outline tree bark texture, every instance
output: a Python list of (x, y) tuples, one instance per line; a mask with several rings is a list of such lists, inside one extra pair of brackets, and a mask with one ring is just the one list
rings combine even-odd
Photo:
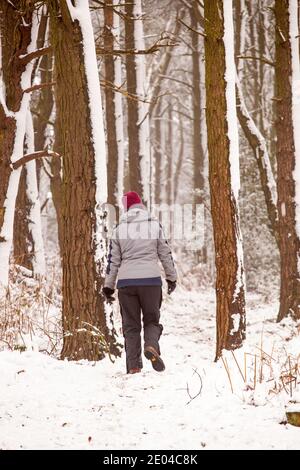
[(296, 319), (300, 319), (300, 289), (298, 265), (299, 249), (299, 241), (296, 231), (295, 206), (295, 181), (293, 173), (295, 168), (295, 149), (293, 131), (291, 78), (292, 74), (291, 55), (291, 46), (289, 36), (289, 0), (275, 0), (276, 36), (275, 52), (276, 56), (275, 81), (276, 93), (276, 125), (277, 139), (276, 148), (277, 170), (278, 215), (280, 262), (280, 306), (278, 316), (278, 322), (289, 315)]
[[(141, 151), (139, 137), (139, 114), (138, 110), (139, 102), (131, 98), (127, 98), (128, 132), (128, 142), (129, 176), (130, 189), (137, 192), (141, 195), (143, 194), (143, 188), (141, 171), (140, 160)], [(135, 49), (134, 2), (126, 2), (125, 7), (126, 16), (125, 23), (125, 49)], [(134, 54), (126, 54), (126, 61), (127, 90), (129, 94), (137, 95), (137, 90), (136, 58)]]
[(217, 320), (217, 337), (216, 360), (220, 357), (224, 348), (230, 350), (240, 347), (245, 336), (245, 308), (244, 287), (242, 283), (238, 288), (239, 269), (243, 269), (239, 264), (239, 233), (237, 205), (233, 192), (230, 169), (230, 144), (228, 136), (227, 107), (231, 104), (226, 102), (226, 83), (224, 78), (226, 69), (224, 35), (223, 0), (205, 0), (205, 35), (206, 85), (206, 116), (208, 135), (209, 169), (209, 177), (211, 201), (211, 210), (215, 249), (216, 280)]
[(91, 138), (92, 134), (86, 74), (84, 64), (84, 55), (81, 30), (78, 20), (72, 21), (65, 1), (55, 1), (51, 2), (52, 42), (55, 59), (56, 101), (57, 108), (61, 111), (60, 120), (63, 157), (62, 210), (63, 229), (62, 234), (63, 284), (62, 288), (63, 300), (62, 320), (64, 335), (63, 347), (61, 356), (70, 360), (78, 360), (82, 359), (95, 360), (102, 359), (107, 349), (100, 343), (104, 336), (112, 354), (116, 353), (114, 346), (114, 337), (109, 335), (105, 314), (103, 298), (100, 293), (103, 280), (99, 276), (99, 267), (95, 262), (96, 198), (95, 155)]
[[(14, 112), (19, 111), (23, 94), (21, 83), (21, 78), (26, 66), (19, 57), (27, 53), (27, 48), (31, 41), (31, 25), (33, 6), (30, 6), (24, 11), (23, 16), (18, 11), (21, 7), (22, 1), (14, 2), (16, 8), (13, 7), (11, 3), (4, 0), (0, 0), (1, 41), (2, 59), (2, 71), (6, 94), (6, 105), (9, 111)], [(10, 162), (13, 151), (16, 128), (16, 119), (8, 114), (0, 103), (0, 232), (4, 221), (4, 204), (7, 194), (8, 185), (11, 172)]]
[(194, 204), (200, 204), (203, 202), (204, 180), (204, 154), (201, 139), (201, 107), (200, 71), (199, 37), (197, 30), (198, 25), (195, 10), (198, 6), (196, 4), (190, 9), (191, 25), (193, 29), (191, 32), (192, 58), (193, 82), (193, 93), (192, 97), (193, 105), (193, 176)]
[[(118, 190), (117, 184), (118, 182), (118, 150), (116, 128), (116, 113), (114, 97), (115, 93), (111, 86), (107, 86), (105, 89), (105, 104), (106, 126), (107, 140), (108, 162), (108, 203), (116, 206), (118, 202), (117, 198)], [(105, 6), (104, 9), (104, 18), (105, 22), (104, 29), (104, 46), (105, 50), (113, 50), (114, 46), (114, 40), (113, 29), (114, 23), (113, 19), (114, 15), (113, 8)], [(114, 56), (111, 54), (106, 54), (104, 57), (105, 73), (105, 79), (107, 83), (114, 84), (115, 80)], [(111, 4), (111, 0), (107, 0), (106, 3)]]

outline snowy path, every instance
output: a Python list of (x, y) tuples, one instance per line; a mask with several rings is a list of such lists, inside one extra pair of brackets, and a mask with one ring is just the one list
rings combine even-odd
[[(300, 449), (300, 428), (279, 424), (284, 415), (284, 407), (276, 398), (265, 402), (263, 406), (249, 405), (241, 399), (242, 393), (232, 394), (223, 364), (213, 364), (215, 335), (213, 294), (209, 291), (188, 293), (179, 291), (165, 302), (161, 318), (165, 328), (161, 346), (167, 369), (162, 375), (154, 372), (147, 360), (141, 374), (129, 376), (124, 373), (124, 356), (113, 364), (106, 360), (96, 364), (62, 362), (36, 352), (0, 352), (0, 380), (0, 449), (219, 449), (255, 449)], [(261, 318), (275, 318), (277, 307), (252, 310), (255, 300), (250, 299), (248, 317), (251, 321), (249, 340), (258, 338), (262, 332)], [(199, 391), (200, 377), (192, 371), (196, 368), (202, 378), (203, 386), (201, 394), (188, 405), (187, 381), (192, 396)], [(272, 336), (272, 322), (267, 322), (264, 334)], [(299, 336), (296, 340), (299, 347)]]

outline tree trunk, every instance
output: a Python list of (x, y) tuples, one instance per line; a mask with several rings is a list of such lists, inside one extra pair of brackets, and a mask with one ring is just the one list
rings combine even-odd
[[(20, 181), (15, 213), (14, 226), (14, 261), (19, 264), (33, 271), (34, 276), (45, 276), (45, 259), (44, 244), (42, 235), (41, 214), (37, 180), (36, 161), (32, 160), (27, 163), (23, 167)], [(32, 111), (28, 110), (26, 120), (25, 148), (25, 153), (31, 154), (35, 152), (33, 122), (31, 112)]]
[(160, 115), (161, 105), (159, 102), (156, 111), (156, 115), (154, 121), (155, 132), (154, 151), (155, 173), (155, 195), (154, 199), (155, 203), (159, 205), (161, 201), (161, 175), (162, 153), (161, 128), (161, 117)]
[(23, 156), (26, 119), (30, 101), (30, 93), (23, 91), (31, 86), (31, 76), (33, 68), (32, 61), (28, 63), (22, 57), (36, 49), (36, 44), (38, 29), (37, 15), (34, 11), (34, 4), (26, 5), (26, 8), (22, 8), (23, 4), (21, 1), (12, 3), (0, 0), (1, 20), (1, 39), (2, 69), (3, 75), (1, 79), (4, 83), (5, 96), (3, 96), (0, 105), (0, 127), (1, 131), (0, 146), (0, 274), (0, 282), (2, 287), (8, 287), (9, 258), (13, 242), (13, 236), (14, 214), (21, 170), (21, 168), (12, 171), (10, 163), (14, 163)]
[(52, 42), (54, 51), (56, 68), (56, 104), (61, 113), (61, 134), (63, 145), (63, 177), (62, 200), (63, 235), (63, 284), (62, 288), (63, 302), (62, 318), (64, 339), (61, 357), (73, 360), (87, 359), (92, 360), (102, 359), (107, 352), (119, 354), (115, 342), (114, 329), (109, 330), (106, 315), (110, 313), (109, 307), (105, 306), (101, 291), (104, 275), (104, 257), (106, 250), (104, 236), (105, 215), (101, 207), (107, 197), (106, 162), (101, 99), (95, 50), (93, 45), (93, 33), (89, 10), (88, 1), (81, 2), (80, 10), (69, 4), (70, 12), (66, 0), (51, 2)]
[[(290, 28), (289, 0), (275, 0), (276, 36), (275, 52), (276, 56), (275, 82), (276, 86), (276, 112), (277, 116), (276, 123), (277, 140), (276, 147), (277, 169), (278, 217), (280, 260), (281, 283), (280, 288), (280, 306), (278, 316), (278, 321), (290, 315), (295, 319), (300, 319), (300, 290), (298, 262), (299, 252), (299, 238), (296, 228), (296, 214), (295, 195), (296, 191), (294, 171), (296, 164), (295, 145), (300, 129), (294, 129), (295, 123), (293, 119), (293, 92), (292, 88), (293, 78), (292, 58)], [(290, 0), (291, 5), (295, 0)]]
[[(33, 118), (35, 133), (35, 148), (41, 150), (45, 148), (46, 130), (48, 126), (54, 103), (53, 92), (53, 88), (50, 86), (41, 88), (37, 102), (37, 103), (33, 110)], [(52, 82), (53, 72), (53, 54), (49, 53), (44, 55), (40, 59), (35, 62), (34, 68), (32, 76), (32, 82), (38, 72), (41, 83), (48, 83)], [(44, 48), (49, 39), (49, 19), (47, 13), (45, 11), (40, 19), (39, 32), (37, 42), (37, 48)], [(39, 158), (36, 162), (37, 172), (38, 187), (40, 187), (40, 174), (42, 166), (42, 162)]]
[(194, 204), (200, 204), (203, 202), (204, 182), (204, 155), (202, 147), (201, 134), (201, 110), (200, 106), (201, 102), (200, 87), (200, 65), (199, 42), (199, 35), (197, 32), (197, 28), (198, 24), (195, 12), (196, 4), (190, 9), (191, 25), (193, 29), (191, 32), (192, 54), (192, 58), (193, 96), (192, 94), (193, 102), (193, 176)]
[(253, 151), (258, 167), (262, 189), (264, 194), (268, 216), (270, 224), (270, 229), (277, 243), (279, 243), (278, 226), (277, 195), (276, 184), (273, 173), (269, 155), (266, 141), (264, 137), (256, 126), (246, 107), (242, 91), (241, 86), (238, 82), (236, 89), (237, 95), (237, 113), (240, 124), (247, 139)]
[[(51, 172), (50, 185), (51, 193), (56, 215), (58, 240), (60, 252), (61, 258), (63, 254), (63, 236), (62, 195), (63, 188), (62, 187), (62, 158), (51, 158), (50, 163)], [(62, 125), (61, 123), (63, 119), (62, 113), (62, 109), (56, 106), (55, 118), (54, 131), (54, 151), (63, 157)]]
[(211, 209), (215, 248), (217, 313), (217, 337), (216, 360), (220, 357), (224, 348), (230, 350), (240, 347), (245, 337), (245, 310), (243, 257), (238, 212), (239, 169), (238, 152), (238, 133), (235, 107), (235, 86), (232, 11), (232, 2), (219, 0), (205, 0), (204, 4), (205, 18), (205, 34), (206, 84), (206, 117), (208, 133), (209, 168), (209, 176), (211, 200)]
[[(151, 183), (150, 172), (150, 156), (149, 133), (149, 112), (148, 105), (142, 101), (145, 100), (145, 59), (143, 55), (126, 54), (127, 89), (129, 93), (138, 97), (140, 101), (128, 97), (127, 101), (128, 105), (128, 144), (129, 166), (129, 174), (131, 190), (136, 191), (141, 194), (145, 203), (150, 202), (150, 187)], [(126, 49), (144, 49), (143, 25), (141, 0), (136, 0), (133, 2), (125, 2), (126, 17), (125, 24), (125, 41)]]
[(13, 241), (13, 259), (15, 264), (23, 266), (32, 271), (32, 264), (29, 252), (30, 237), (28, 225), (28, 202), (26, 194), (26, 188), (27, 170), (26, 165), (22, 168), (21, 172), (15, 210), (14, 218)]
[(167, 127), (166, 150), (167, 168), (166, 183), (166, 201), (169, 206), (170, 207), (173, 202), (173, 196), (172, 192), (173, 188), (173, 165), (174, 161), (173, 150), (173, 132), (172, 111), (171, 102), (168, 107), (167, 116)]
[[(105, 106), (106, 128), (107, 143), (108, 163), (107, 168), (108, 176), (108, 203), (116, 207), (118, 204), (118, 149), (116, 133), (116, 115), (114, 97), (115, 93), (112, 87), (115, 82), (114, 56), (111, 54), (104, 55), (105, 79), (107, 85), (105, 88)], [(103, 34), (104, 38), (104, 50), (114, 50), (113, 19), (114, 14), (112, 8), (108, 6), (104, 6), (104, 21), (105, 21)], [(111, 4), (111, 0), (107, 0), (106, 3)]]

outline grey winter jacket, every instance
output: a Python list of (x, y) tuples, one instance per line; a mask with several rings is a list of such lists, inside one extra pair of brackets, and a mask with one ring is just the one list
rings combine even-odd
[(177, 280), (177, 276), (170, 247), (164, 236), (162, 227), (158, 220), (150, 215), (146, 208), (141, 204), (135, 204), (121, 217), (119, 225), (114, 229), (110, 243), (107, 268), (104, 287), (115, 288), (116, 279), (118, 276), (117, 288), (133, 285), (162, 285), (161, 271), (157, 261), (160, 260), (165, 272), (166, 279), (173, 281)]

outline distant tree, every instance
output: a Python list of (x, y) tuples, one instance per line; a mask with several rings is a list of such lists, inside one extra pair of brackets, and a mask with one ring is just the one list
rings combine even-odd
[[(145, 58), (144, 54), (126, 54), (126, 63), (127, 91), (139, 99), (134, 99), (130, 95), (127, 100), (128, 106), (128, 148), (130, 188), (140, 193), (146, 203), (150, 200), (150, 152), (149, 129), (149, 108), (148, 104), (144, 102), (146, 98), (146, 81)], [(134, 0), (125, 3), (125, 10), (126, 14), (125, 25), (125, 44), (127, 50), (145, 50), (143, 26), (143, 16), (141, 0)]]
[(202, 146), (201, 129), (201, 106), (200, 67), (200, 42), (199, 40), (200, 36), (197, 30), (198, 25), (197, 12), (198, 7), (197, 2), (193, 2), (193, 4), (190, 8), (191, 30), (192, 62), (192, 83), (193, 97), (192, 101), (193, 111), (193, 173), (194, 203), (198, 204), (203, 202), (204, 182), (204, 154)]
[(120, 199), (123, 192), (124, 166), (124, 146), (123, 123), (122, 94), (114, 89), (122, 86), (122, 66), (120, 56), (112, 54), (113, 49), (120, 49), (120, 25), (119, 16), (114, 11), (112, 7), (116, 0), (112, 4), (111, 0), (106, 0), (104, 10), (104, 47), (107, 52), (104, 56), (105, 74), (105, 110), (107, 137), (108, 167), (108, 202), (116, 206), (120, 203)]

